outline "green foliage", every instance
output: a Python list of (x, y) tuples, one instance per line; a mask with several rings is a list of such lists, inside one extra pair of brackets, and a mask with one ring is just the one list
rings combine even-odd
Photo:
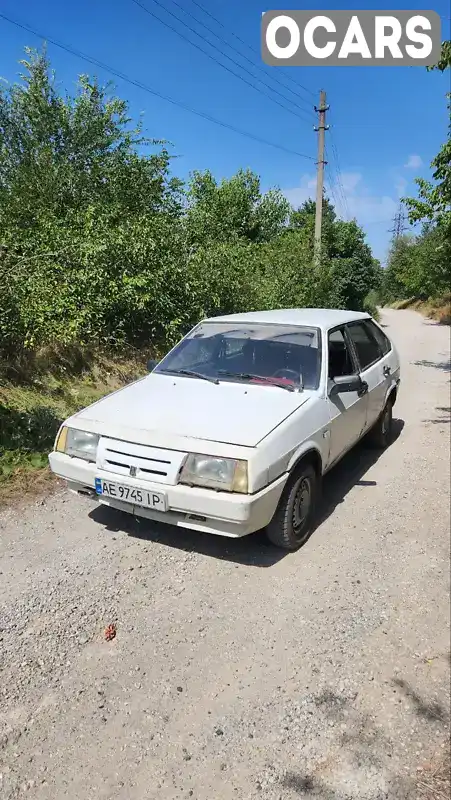
[(18, 473), (48, 466), (48, 453), (52, 448), (56, 434), (62, 421), (72, 414), (126, 383), (143, 376), (146, 372), (147, 353), (113, 357), (103, 352), (88, 353), (75, 348), (45, 349), (33, 361), (27, 372), (28, 380), (18, 386), (17, 381), (5, 380), (0, 388), (0, 503), (2, 498), (1, 485)]
[(0, 88), (0, 360), (8, 364), (50, 344), (122, 350), (130, 345), (166, 348), (203, 316), (235, 311), (284, 306), (335, 306), (362, 309), (369, 290), (379, 283), (379, 270), (357, 224), (338, 221), (331, 203), (324, 198), (323, 250), (321, 267), (313, 266), (314, 203), (310, 200), (295, 212), (277, 188), (263, 193), (258, 176), (246, 169), (218, 183), (210, 172), (194, 172), (186, 186), (171, 174), (171, 156), (165, 142), (144, 137), (141, 124), (132, 125), (126, 102), (111, 95), (111, 89), (81, 75), (74, 96), (60, 94), (45, 54), (27, 49), (20, 83)]
[(444, 238), (442, 229), (438, 226), (425, 226), (421, 235), (417, 237), (409, 236), (400, 237), (392, 246), (382, 285), (381, 300), (385, 303), (390, 303), (396, 300), (414, 297), (423, 300), (440, 297), (448, 291), (451, 283), (451, 251), (450, 242)]
[(427, 68), (428, 71), (437, 70), (444, 72), (447, 68), (451, 67), (451, 40), (445, 40), (442, 44), (441, 52), (441, 56), (437, 64)]
[[(385, 302), (412, 297), (424, 300), (443, 296), (449, 290), (451, 283), (451, 140), (449, 136), (431, 163), (432, 181), (417, 177), (418, 197), (404, 199), (411, 223), (423, 222), (422, 235), (414, 237), (403, 237), (393, 244), (382, 286), (382, 297)], [(451, 67), (451, 41), (445, 41), (442, 46), (440, 63), (428, 69), (437, 69), (443, 72)]]
[(248, 170), (241, 170), (229, 180), (223, 179), (219, 185), (210, 172), (193, 172), (187, 193), (187, 208), (185, 223), (189, 244), (196, 246), (209, 240), (217, 242), (245, 239), (251, 242), (263, 242), (271, 240), (280, 233), (289, 216), (290, 207), (288, 202), (278, 190), (272, 190), (264, 195), (261, 194), (259, 177)]
[(408, 236), (402, 236), (393, 242), (390, 251), (387, 265), (385, 269), (380, 294), (380, 299), (383, 304), (389, 304), (396, 300), (406, 297), (407, 290), (402, 277), (408, 271), (409, 259), (409, 249), (411, 238)]
[(370, 289), (379, 287), (380, 279), (380, 264), (372, 256), (371, 250), (364, 240), (364, 235), (362, 231), (354, 221), (350, 222), (338, 221), (334, 225), (329, 247), (331, 262), (331, 274), (336, 307), (359, 310), (363, 309), (365, 300)]
[(374, 319), (379, 320), (380, 316), (378, 308), (379, 298), (379, 293), (376, 289), (372, 289), (367, 295), (364, 300), (363, 305), (363, 310), (371, 315)]

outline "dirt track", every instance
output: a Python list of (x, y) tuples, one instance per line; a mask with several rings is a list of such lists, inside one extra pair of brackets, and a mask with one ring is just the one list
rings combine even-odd
[[(396, 410), (396, 440), (380, 457), (359, 447), (326, 480), (321, 524), (302, 551), (282, 557), (258, 535), (237, 542), (135, 521), (63, 492), (22, 509), (9, 509), (0, 516), (0, 797), (48, 800), (172, 800), (191, 797), (195, 800), (295, 800), (301, 796), (330, 800), (396, 800), (410, 796), (413, 776), (444, 745), (449, 721), (449, 498), (450, 376), (449, 331), (407, 311), (389, 311), (383, 320), (398, 346), (403, 364), (402, 386)], [(102, 633), (109, 622), (117, 625), (117, 638), (107, 643)]]

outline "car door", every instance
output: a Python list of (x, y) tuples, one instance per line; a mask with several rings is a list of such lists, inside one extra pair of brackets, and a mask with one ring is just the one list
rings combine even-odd
[(347, 324), (347, 332), (353, 346), (357, 360), (359, 373), (362, 379), (368, 386), (368, 395), (364, 431), (369, 430), (376, 422), (384, 407), (390, 377), (388, 360), (384, 353), (380, 342), (376, 336), (369, 320), (362, 320)]
[(329, 391), (335, 377), (356, 374), (358, 370), (354, 352), (346, 334), (345, 326), (341, 326), (330, 331), (328, 335), (327, 349), (328, 365), (328, 388), (327, 399), (330, 422), (330, 447), (328, 467), (335, 462), (358, 441), (364, 428), (367, 415), (367, 394), (364, 386), (361, 392), (341, 392), (330, 397)]
[(376, 324), (374, 320), (367, 320), (367, 324), (378, 341), (382, 351), (383, 363), (383, 369), (386, 376), (387, 388), (387, 392), (392, 386), (397, 384), (400, 374), (399, 356), (394, 345), (382, 330), (379, 324)]

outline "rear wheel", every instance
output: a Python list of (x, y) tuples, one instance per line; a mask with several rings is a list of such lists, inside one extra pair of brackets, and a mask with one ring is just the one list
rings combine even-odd
[(303, 545), (310, 535), (315, 515), (319, 485), (319, 480), (314, 468), (311, 463), (305, 462), (300, 465), (289, 479), (280, 500), (273, 518), (266, 529), (266, 534), (271, 543), (280, 548), (291, 551), (295, 551)]
[(380, 449), (385, 449), (390, 443), (392, 437), (393, 425), (393, 404), (392, 399), (389, 398), (380, 417), (368, 435), (368, 442), (372, 447)]

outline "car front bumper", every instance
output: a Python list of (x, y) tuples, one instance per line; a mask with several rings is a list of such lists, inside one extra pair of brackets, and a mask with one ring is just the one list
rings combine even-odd
[[(287, 479), (287, 475), (282, 476), (254, 495), (232, 494), (200, 488), (181, 485), (154, 484), (129, 477), (121, 478), (116, 474), (99, 468), (94, 464), (57, 452), (52, 452), (49, 456), (50, 467), (54, 474), (66, 481), (70, 490), (80, 494), (88, 495), (102, 504), (145, 518), (195, 530), (236, 538), (241, 537), (264, 528), (272, 519)], [(96, 495), (95, 490), (95, 480), (96, 476), (117, 483), (122, 483), (130, 487), (163, 493), (167, 496), (168, 509), (166, 512), (156, 511), (129, 503)]]

